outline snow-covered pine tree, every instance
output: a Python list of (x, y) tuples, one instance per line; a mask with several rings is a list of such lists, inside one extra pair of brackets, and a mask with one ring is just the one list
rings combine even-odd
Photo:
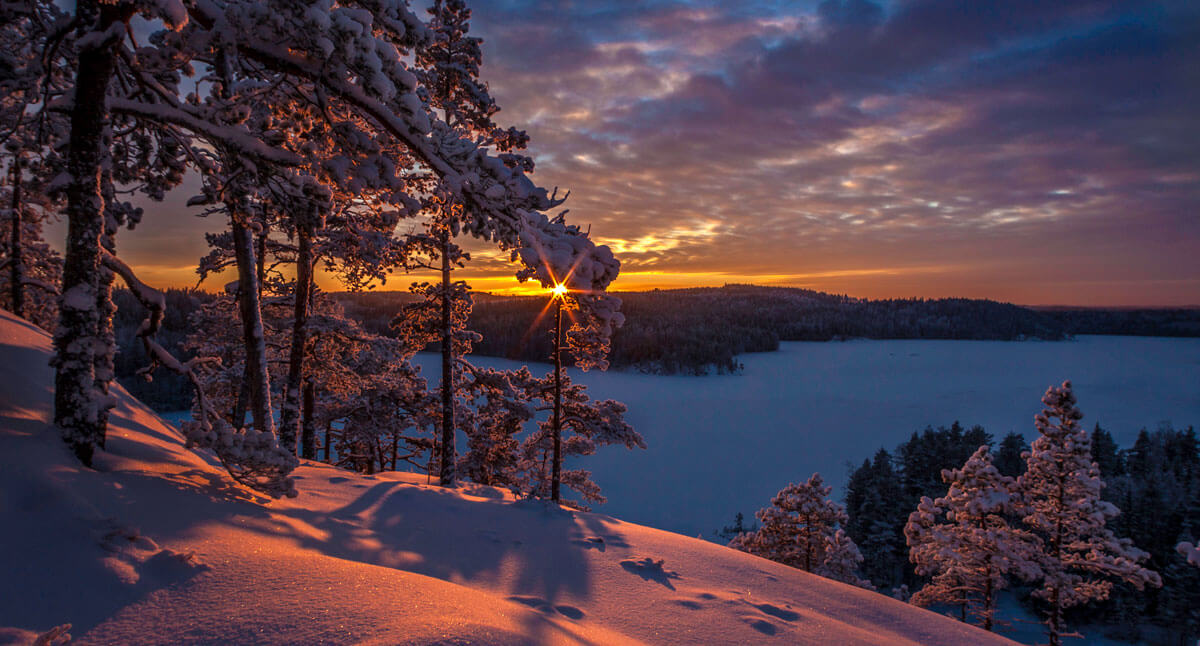
[(427, 434), (434, 424), (435, 402), (428, 392), (426, 383), (409, 361), (401, 345), (392, 338), (375, 337), (370, 340), (370, 347), (361, 353), (353, 367), (355, 372), (364, 376), (354, 397), (347, 399), (341, 408), (329, 413), (341, 429), (336, 435), (337, 466), (369, 473), (387, 469), (395, 470), (402, 461), (423, 470), (429, 467), (423, 456), (431, 454), (433, 442)]
[(863, 556), (851, 538), (847, 535), (843, 529), (838, 529), (831, 537), (827, 535), (823, 562), (814, 572), (820, 576), (870, 590), (875, 589), (872, 583), (859, 575), (859, 569), (863, 560)]
[(457, 479), (457, 464), (451, 469), (445, 463), (446, 456), (458, 461), (454, 430), (462, 429), (471, 437), (473, 429), (465, 418), (472, 367), (465, 358), (471, 351), (472, 345), (481, 339), (480, 335), (466, 328), (473, 303), (467, 282), (450, 280), (449, 266), (460, 266), (466, 256), (446, 238), (431, 237), (434, 257), (441, 257), (442, 280), (435, 284), (424, 282), (411, 284), (410, 289), (420, 299), (403, 307), (393, 322), (393, 328), (409, 352), (417, 352), (431, 343), (440, 344), (443, 381), (439, 387), (439, 414), (437, 418), (438, 438), (436, 444), (437, 469), (440, 484), (451, 487)]
[(1027, 470), (1016, 482), (1024, 507), (1023, 523), (1040, 541), (1040, 551), (1033, 557), (1037, 562), (1039, 587), (1033, 595), (1047, 604), (1046, 625), (1051, 646), (1059, 646), (1063, 632), (1063, 609), (1107, 598), (1114, 579), (1126, 582), (1141, 590), (1145, 585), (1161, 586), (1159, 574), (1138, 565), (1149, 556), (1135, 547), (1128, 539), (1118, 539), (1105, 524), (1119, 513), (1115, 506), (1101, 499), (1102, 481), (1096, 464), (1092, 460), (1089, 434), (1078, 424), (1081, 417), (1069, 380), (1059, 386), (1051, 386), (1041, 400), (1046, 408), (1034, 418), (1039, 434), (1026, 454)]
[(61, 156), (47, 144), (67, 126), (63, 115), (46, 109), (46, 100), (58, 97), (56, 90), (71, 71), (58, 60), (43, 61), (43, 54), (65, 14), (56, 4), (42, 0), (25, 0), (0, 4), (0, 167), (8, 169), (0, 186), (0, 306), (52, 332), (57, 322), (57, 305), (62, 266), (61, 256), (46, 244), (42, 235), (43, 224), (63, 205), (51, 195), (50, 182), (61, 170)]
[[(625, 404), (612, 400), (590, 400), (584, 385), (573, 383), (564, 373), (561, 383), (561, 421), (563, 433), (560, 455), (564, 458), (592, 455), (599, 446), (622, 445), (628, 448), (647, 448), (644, 439), (624, 420)], [(550, 499), (552, 490), (554, 419), (549, 416), (538, 421), (536, 428), (525, 437), (521, 444), (518, 470), (523, 480), (521, 488), (526, 496)], [(499, 408), (510, 407), (509, 415), (525, 415), (521, 407), (528, 406), (534, 417), (549, 413), (554, 409), (554, 373), (538, 378), (523, 369), (509, 372), (504, 376), (521, 399), (504, 403), (497, 401)], [(565, 469), (560, 472), (561, 484), (576, 491), (588, 502), (605, 503), (599, 486), (591, 480), (589, 471), (581, 469)], [(587, 508), (578, 502), (565, 500), (564, 504), (582, 509)]]
[(108, 319), (113, 311), (108, 296), (112, 274), (104, 258), (111, 253), (111, 221), (117, 220), (111, 200), (113, 175), (111, 104), (120, 100), (110, 97), (110, 89), (127, 88), (111, 82), (116, 74), (146, 61), (138, 57), (124, 58), (126, 40), (131, 31), (119, 28), (139, 14), (178, 30), (186, 20), (186, 11), (176, 0), (146, 2), (81, 0), (76, 6), (76, 29), (58, 34), (64, 40), (51, 49), (74, 63), (74, 80), (69, 88), (72, 99), (68, 112), (70, 124), (64, 141), (47, 142), (54, 148), (66, 143), (67, 154), (63, 185), (67, 204), (68, 232), (59, 309), (59, 322), (55, 334), (55, 422), (62, 430), (64, 439), (84, 465), (90, 465), (95, 448), (104, 444), (107, 409), (113, 404), (107, 393), (113, 347)]
[(761, 525), (755, 532), (740, 534), (729, 543), (731, 547), (803, 570), (820, 574), (827, 572), (837, 580), (868, 588), (869, 582), (861, 581), (853, 571), (863, 558), (851, 539), (839, 526), (848, 520), (842, 505), (827, 499), (833, 488), (824, 484), (820, 474), (814, 473), (806, 483), (789, 484), (772, 499), (772, 505), (755, 513)]
[(1010, 525), (1007, 519), (1020, 511), (1020, 504), (1013, 478), (1001, 475), (993, 464), (988, 447), (984, 444), (958, 469), (944, 470), (942, 476), (949, 489), (946, 495), (933, 500), (923, 496), (917, 510), (910, 515), (904, 533), (917, 574), (931, 577), (930, 581), (912, 596), (911, 603), (923, 606), (946, 604), (959, 606), (962, 621), (971, 616), (986, 630), (992, 630), (995, 622), (995, 605), (998, 592), (1006, 587), (1011, 574), (1027, 580), (1037, 575), (1032, 537), (1026, 530)]
[(536, 411), (521, 384), (530, 384), (533, 380), (526, 366), (510, 372), (477, 367), (463, 361), (460, 366), (469, 377), (465, 386), (465, 398), (469, 402), (462, 420), (468, 438), (467, 451), (459, 461), (458, 472), (475, 482), (493, 486), (503, 486), (520, 491), (528, 479), (522, 472), (520, 435), (526, 423), (535, 417)]
[[(440, 111), (446, 125), (465, 139), (471, 139), (503, 153), (500, 157), (506, 165), (533, 171), (532, 159), (512, 152), (524, 147), (528, 139), (524, 132), (515, 129), (501, 130), (491, 118), (500, 109), (479, 77), (482, 63), (481, 40), (468, 35), (471, 10), (463, 0), (435, 0), (428, 9), (431, 37), (428, 46), (418, 50), (416, 72), (429, 92), (430, 105)], [(469, 315), (470, 303), (461, 297), (469, 292), (465, 285), (451, 280), (452, 272), (470, 258), (453, 240), (462, 229), (467, 205), (444, 187), (439, 187), (429, 205), (426, 238), (432, 261), (428, 267), (441, 273), (441, 289), (421, 288), (425, 298), (438, 307), (437, 336), (441, 354), (439, 469), (439, 481), (442, 486), (454, 486), (457, 478), (456, 430), (464, 427), (456, 419), (458, 391), (467, 380), (460, 377), (460, 370), (468, 369), (454, 339), (465, 331), (465, 320), (459, 325), (456, 316), (464, 306)], [(485, 433), (475, 433), (481, 439)]]

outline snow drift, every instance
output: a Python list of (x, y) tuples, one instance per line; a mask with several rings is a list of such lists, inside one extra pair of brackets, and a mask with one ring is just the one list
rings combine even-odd
[(77, 643), (114, 644), (242, 643), (491, 644), (1012, 644), (1007, 640), (868, 591), (847, 586), (697, 539), (513, 497), (498, 489), (468, 485), (452, 491), (426, 485), (424, 477), (393, 473), (365, 477), (307, 461), (295, 472), (299, 497), (272, 501), (233, 483), (212, 456), (185, 450), (183, 436), (118, 387), (106, 450), (97, 455), (95, 471), (80, 467), (52, 426), (50, 340), (41, 330), (0, 312), (0, 517), (0, 642), (28, 643), (49, 629), (70, 622)]

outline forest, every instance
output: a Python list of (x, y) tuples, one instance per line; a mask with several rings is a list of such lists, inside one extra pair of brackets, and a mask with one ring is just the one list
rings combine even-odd
[[(727, 287), (616, 293), (627, 321), (613, 333), (608, 360), (614, 368), (654, 373), (695, 375), (737, 373), (740, 369), (739, 354), (777, 351), (780, 341), (827, 341), (855, 339), (1063, 340), (1079, 334), (1155, 336), (1194, 336), (1200, 333), (1200, 310), (1036, 309), (978, 299), (908, 299), (868, 300), (801, 289), (731, 285)], [(468, 326), (482, 337), (472, 345), (474, 354), (545, 363), (551, 357), (553, 336), (547, 319), (537, 320), (547, 301), (544, 297), (504, 296), (475, 293)], [(185, 378), (165, 373), (151, 383), (133, 378), (147, 358), (135, 334), (145, 312), (127, 289), (114, 291), (118, 346), (116, 373), (123, 386), (161, 411), (188, 409), (192, 397)], [(396, 336), (392, 323), (396, 312), (419, 299), (410, 292), (358, 291), (331, 294), (347, 316), (375, 335)], [(214, 296), (205, 291), (172, 289), (165, 292), (169, 307), (161, 326), (160, 343), (179, 356), (192, 356), (183, 346), (191, 315)], [(436, 352), (440, 346), (436, 339), (424, 349)]]
[[(739, 371), (738, 355), (748, 352), (776, 351), (780, 341), (821, 341), (861, 339), (1058, 340), (1081, 334), (1157, 336), (1200, 336), (1200, 309), (1117, 310), (1084, 308), (1045, 310), (980, 299), (953, 298), (868, 300), (798, 288), (728, 285), (722, 287), (615, 293), (627, 318), (625, 324), (614, 332), (609, 360), (612, 366), (662, 374), (720, 374)], [(543, 298), (476, 294), (470, 325), (484, 337), (475, 347), (478, 354), (528, 361), (545, 361), (550, 355), (549, 335), (528, 325), (545, 303)], [(336, 293), (349, 315), (376, 333), (385, 333), (390, 312), (411, 296), (395, 292)]]
[[(1079, 416), (1068, 384), (1047, 391), (1047, 408), (1036, 418), (1040, 433), (1031, 446), (1020, 434), (1010, 433), (997, 442), (983, 427), (959, 424), (922, 430), (891, 450), (883, 448), (851, 469), (842, 504), (829, 500), (831, 491), (815, 473), (807, 483), (789, 485), (749, 523), (742, 513), (717, 535), (740, 549), (941, 611), (992, 631), (1007, 621), (997, 609), (998, 593), (1007, 588), (1033, 614), (1050, 617), (1051, 628), (1069, 634), (1068, 626), (1101, 625), (1110, 637), (1129, 642), (1192, 644), (1200, 635), (1200, 616), (1194, 611), (1200, 594), (1200, 569), (1189, 566), (1189, 554), (1200, 533), (1200, 439), (1193, 428), (1141, 430), (1131, 446), (1119, 448), (1110, 432), (1097, 424), (1089, 432), (1074, 421)], [(1057, 585), (1048, 566), (1060, 549), (1078, 553), (1066, 559), (1080, 595), (1062, 599), (1045, 593)], [(1065, 526), (1070, 537), (1059, 543), (1053, 536)]]
[[(5, 226), (0, 267), (0, 306), (54, 333), (54, 423), (83, 467), (105, 448), (115, 379), (154, 406), (191, 409), (191, 419), (180, 424), (190, 446), (214, 451), (233, 479), (270, 496), (293, 496), (297, 458), (316, 458), (367, 473), (411, 462), (437, 474), (442, 486), (454, 486), (460, 469), (480, 483), (509, 485), (559, 503), (563, 486), (590, 502), (604, 500), (584, 470), (562, 468), (564, 456), (587, 455), (603, 444), (644, 445), (615, 401), (593, 401), (558, 368), (547, 375), (478, 369), (464, 359), (480, 336), (466, 328), (472, 297), (456, 273), (471, 262), (458, 237), (484, 240), (512, 257), (514, 278), (557, 291), (556, 356), (579, 366), (604, 366), (612, 330), (623, 322), (618, 301), (604, 291), (620, 270), (616, 257), (558, 210), (566, 198), (533, 183), (527, 133), (493, 120), (500, 108), (480, 78), (481, 42), (469, 33), (472, 10), (459, 0), (440, 1), (416, 11), (397, 4), (271, 6), (241, 2), (80, 2), (74, 13), (45, 0), (0, 3), (0, 134)], [(119, 254), (121, 233), (158, 214), (154, 205), (185, 185), (192, 214), (209, 219), (208, 253), (195, 259), (198, 276), (233, 279), (213, 293), (155, 289)], [(387, 337), (366, 331), (315, 283), (318, 267), (348, 291), (360, 290), (394, 272), (438, 271), (440, 280), (412, 285), (413, 301), (393, 304)], [(440, 384), (431, 388), (408, 360), (433, 342), (442, 354)], [(56, 219), (67, 220), (67, 238), (60, 250), (43, 239), (46, 224)], [(470, 451), (457, 451), (456, 429), (470, 436)], [(542, 429), (517, 441), (526, 421)]]

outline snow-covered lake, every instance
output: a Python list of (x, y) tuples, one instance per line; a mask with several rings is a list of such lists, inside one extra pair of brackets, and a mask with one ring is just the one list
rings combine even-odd
[[(860, 463), (881, 447), (891, 448), (927, 425), (982, 424), (996, 439), (1013, 430), (1034, 437), (1033, 416), (1041, 409), (1040, 398), (1050, 384), (1072, 379), (1088, 428), (1098, 421), (1124, 446), (1132, 442), (1138, 430), (1169, 422), (1178, 427), (1200, 424), (1200, 339), (1092, 336), (1069, 342), (869, 341), (782, 344), (779, 352), (742, 355), (743, 375), (694, 377), (570, 371), (572, 378), (588, 385), (592, 397), (617, 399), (629, 405), (628, 419), (646, 439), (649, 449), (637, 452), (610, 446), (579, 464), (591, 470), (610, 502), (596, 509), (629, 521), (707, 538), (740, 511), (749, 516), (785, 485), (820, 471), (840, 499), (849, 463)], [(436, 383), (437, 358), (429, 354), (418, 360)], [(474, 356), (473, 362), (496, 367), (513, 367), (519, 363)], [(549, 371), (549, 366), (530, 366), (535, 370)]]

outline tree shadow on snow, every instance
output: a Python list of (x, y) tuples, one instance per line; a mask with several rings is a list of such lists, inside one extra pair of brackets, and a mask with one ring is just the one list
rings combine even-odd
[[(492, 590), (528, 606), (548, 609), (544, 614), (560, 622), (582, 619), (585, 612), (566, 602), (590, 599), (593, 578), (585, 538), (601, 538), (607, 546), (626, 546), (623, 536), (611, 530), (612, 523), (595, 514), (575, 512), (544, 501), (530, 500), (508, 501), (466, 499), (457, 491), (390, 481), (375, 483), (342, 507), (325, 513), (304, 509), (284, 509), (277, 511), (321, 531), (290, 531), (290, 537), (301, 545), (335, 557), (404, 570), (444, 580)], [(562, 628), (530, 616), (526, 623), (531, 636)]]

